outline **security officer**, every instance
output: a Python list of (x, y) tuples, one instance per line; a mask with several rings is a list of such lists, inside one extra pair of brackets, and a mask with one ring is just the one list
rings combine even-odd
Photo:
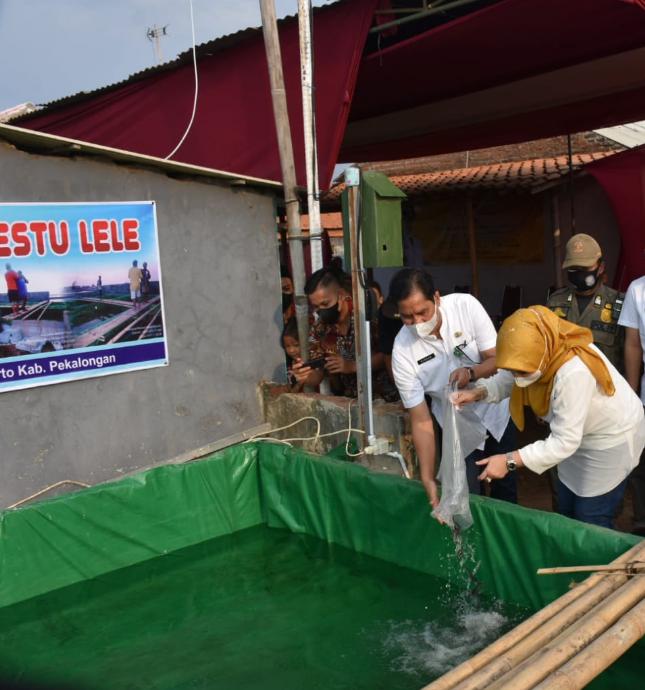
[(620, 372), (623, 373), (623, 355), (624, 329), (617, 325), (625, 295), (605, 285), (602, 278), (605, 271), (605, 267), (600, 246), (595, 239), (582, 232), (571, 237), (566, 246), (565, 258), (562, 267), (567, 273), (570, 286), (556, 291), (550, 295), (547, 305), (556, 315), (578, 325), (586, 327), (592, 331), (594, 343)]

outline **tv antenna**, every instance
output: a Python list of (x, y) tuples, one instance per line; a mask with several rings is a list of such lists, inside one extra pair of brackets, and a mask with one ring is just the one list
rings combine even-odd
[(168, 25), (159, 28), (155, 25), (151, 28), (148, 28), (146, 32), (146, 37), (152, 42), (154, 55), (157, 64), (161, 64), (163, 60), (163, 57), (161, 49), (161, 45), (160, 38), (167, 35), (167, 29)]

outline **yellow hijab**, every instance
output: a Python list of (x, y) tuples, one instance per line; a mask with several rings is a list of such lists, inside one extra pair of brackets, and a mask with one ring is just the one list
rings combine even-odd
[(524, 407), (529, 406), (539, 416), (545, 416), (548, 412), (555, 374), (561, 366), (577, 355), (589, 369), (605, 393), (610, 396), (616, 392), (609, 370), (597, 352), (590, 348), (593, 338), (590, 330), (562, 319), (544, 306), (534, 306), (518, 310), (503, 322), (497, 337), (496, 362), (498, 368), (530, 374), (540, 369), (542, 377), (534, 383), (524, 388), (513, 385), (510, 401), (510, 410), (513, 421), (521, 431), (524, 427)]

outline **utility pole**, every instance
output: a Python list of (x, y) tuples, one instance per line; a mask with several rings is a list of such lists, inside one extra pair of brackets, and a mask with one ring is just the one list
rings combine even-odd
[(307, 204), (309, 219), (309, 234), (312, 272), (317, 270), (323, 266), (322, 248), (322, 233), (320, 213), (317, 148), (316, 139), (315, 99), (313, 77), (313, 52), (311, 0), (298, 0), (299, 35), (303, 113), (303, 122), (307, 187)]
[(287, 231), (293, 275), (295, 302), (301, 356), (305, 361), (308, 357), (308, 300), (304, 293), (304, 283), (305, 275), (300, 216), (292, 141), (289, 121), (279, 38), (274, 0), (259, 0), (262, 19), (262, 24), (270, 81), (274, 116), (279, 150), (287, 217)]
[(146, 32), (146, 36), (153, 45), (153, 53), (157, 64), (161, 64), (163, 61), (160, 38), (167, 35), (167, 29), (168, 25), (159, 28), (155, 25), (151, 28), (148, 28)]

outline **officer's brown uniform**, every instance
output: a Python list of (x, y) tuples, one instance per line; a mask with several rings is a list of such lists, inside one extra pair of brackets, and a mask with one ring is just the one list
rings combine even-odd
[(580, 314), (577, 298), (575, 292), (570, 286), (556, 291), (550, 296), (547, 305), (557, 315), (575, 324), (589, 328), (592, 332), (594, 344), (601, 350), (615, 367), (622, 373), (623, 369), (624, 328), (618, 326), (618, 319), (623, 306), (624, 294), (613, 289), (599, 282), (594, 293), (584, 311)]

